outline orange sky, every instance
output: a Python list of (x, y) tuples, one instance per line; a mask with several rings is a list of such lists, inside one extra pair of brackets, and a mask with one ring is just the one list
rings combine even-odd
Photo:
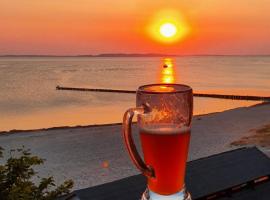
[[(50, 54), (65, 55), (111, 53), (162, 53), (185, 54), (270, 54), (270, 0), (264, 0), (151, 0), (39, 0), (0, 0), (0, 54)], [(155, 41), (145, 31), (154, 15), (161, 10), (172, 8), (181, 14), (190, 26), (190, 33), (183, 41), (169, 45)]]

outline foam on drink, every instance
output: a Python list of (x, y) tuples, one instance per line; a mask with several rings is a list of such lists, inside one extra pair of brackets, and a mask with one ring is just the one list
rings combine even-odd
[(139, 129), (141, 130), (139, 131), (146, 132), (149, 134), (167, 134), (165, 135), (172, 134), (183, 134), (189, 131), (190, 131), (190, 127), (185, 126), (179, 127), (179, 125), (171, 124), (161, 123), (156, 125), (154, 124), (148, 125), (144, 125), (144, 127)]

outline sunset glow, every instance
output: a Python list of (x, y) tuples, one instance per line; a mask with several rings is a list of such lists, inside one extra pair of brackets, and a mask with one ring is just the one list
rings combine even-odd
[[(162, 0), (151, 1), (137, 0), (128, 1), (122, 0), (116, 0), (112, 3), (108, 0), (101, 1), (95, 0), (88, 1), (82, 0), (73, 1), (11, 0), (0, 0), (0, 22), (1, 26), (0, 41), (0, 54), (26, 54), (67, 55), (113, 53), (153, 53), (186, 55), (187, 54), (223, 54), (270, 54), (270, 31), (269, 27), (270, 15), (270, 2), (266, 0), (262, 1), (251, 1), (247, 3), (243, 0), (234, 1), (230, 0), (195, 0), (183, 1), (173, 0), (169, 2)], [(162, 26), (165, 24), (172, 24), (175, 28), (171, 26), (170, 31)]]

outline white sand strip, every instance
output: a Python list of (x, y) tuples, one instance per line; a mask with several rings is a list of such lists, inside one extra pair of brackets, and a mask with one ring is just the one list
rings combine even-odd
[[(21, 147), (23, 144), (26, 148), (30, 148), (34, 154), (46, 159), (45, 165), (39, 168), (41, 176), (53, 175), (58, 183), (70, 178), (75, 181), (75, 189), (88, 187), (134, 175), (139, 173), (130, 160), (124, 146), (121, 135), (121, 125), (114, 125), (112, 126), (107, 126), (71, 129), (45, 130), (30, 132), (24, 132), (0, 135), (0, 145), (6, 149)], [(223, 112), (194, 117), (192, 131), (192, 135), (189, 159), (191, 160), (230, 150), (238, 147), (231, 147), (230, 143), (243, 137), (250, 134), (250, 130), (270, 123), (270, 104), (260, 105), (260, 106), (245, 108), (240, 108)]]

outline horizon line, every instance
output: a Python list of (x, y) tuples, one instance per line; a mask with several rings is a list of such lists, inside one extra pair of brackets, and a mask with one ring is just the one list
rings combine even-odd
[(1, 55), (0, 53), (0, 57), (161, 57), (168, 56), (175, 57), (194, 56), (270, 56), (270, 54), (168, 54), (150, 53), (103, 53), (99, 54), (80, 54), (68, 55), (62, 54), (64, 55), (58, 54), (3, 54)]

